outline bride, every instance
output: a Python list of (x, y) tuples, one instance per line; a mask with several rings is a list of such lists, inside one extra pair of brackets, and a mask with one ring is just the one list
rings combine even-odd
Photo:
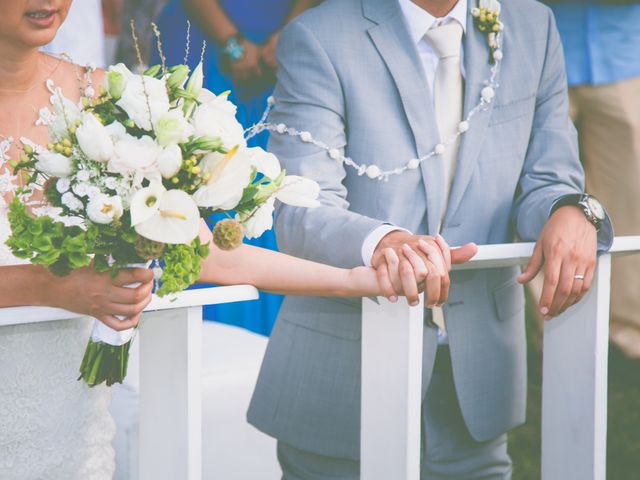
[[(113, 328), (126, 329), (136, 325), (142, 311), (151, 300), (152, 274), (149, 270), (135, 269), (123, 271), (115, 278), (86, 269), (78, 270), (65, 277), (55, 278), (42, 268), (23, 264), (13, 257), (4, 243), (9, 234), (6, 206), (19, 182), (11, 174), (9, 160), (18, 156), (21, 139), (29, 139), (39, 144), (49, 143), (47, 127), (36, 124), (39, 109), (48, 104), (51, 94), (45, 83), (50, 81), (76, 102), (88, 79), (97, 85), (104, 80), (102, 71), (92, 73), (71, 63), (39, 52), (39, 48), (52, 40), (66, 16), (72, 0), (0, 0), (0, 135), (0, 254), (0, 307), (27, 305), (46, 305), (64, 308), (86, 316), (62, 322), (19, 325), (0, 328), (0, 478), (22, 480), (48, 478), (71, 480), (110, 479), (114, 473), (114, 456), (111, 445), (115, 425), (107, 412), (111, 396), (107, 387), (90, 388), (75, 380), (94, 316)], [(201, 281), (221, 284), (248, 283), (265, 290), (293, 294), (336, 296), (365, 296), (381, 294), (374, 271), (364, 267), (346, 270), (318, 264), (249, 246), (242, 246), (230, 253), (214, 248), (203, 269)], [(203, 226), (201, 235), (205, 241), (210, 241), (211, 233)], [(123, 287), (134, 282), (141, 283), (135, 290)], [(127, 316), (125, 321), (116, 320), (115, 315)], [(36, 193), (33, 200), (36, 207), (39, 199)]]

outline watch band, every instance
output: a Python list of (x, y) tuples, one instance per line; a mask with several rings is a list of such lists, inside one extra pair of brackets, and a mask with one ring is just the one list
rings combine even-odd
[(591, 196), (585, 193), (578, 193), (574, 194), (568, 194), (558, 200), (554, 205), (551, 214), (555, 213), (555, 211), (564, 206), (576, 206), (582, 210), (587, 220), (599, 231), (602, 225), (602, 220), (596, 217), (592, 211), (586, 200), (590, 198)]

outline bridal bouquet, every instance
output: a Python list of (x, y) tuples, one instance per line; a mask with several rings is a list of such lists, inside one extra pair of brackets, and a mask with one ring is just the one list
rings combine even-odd
[[(111, 271), (115, 276), (120, 268), (154, 263), (160, 286), (156, 293), (161, 296), (184, 290), (199, 278), (202, 260), (209, 255), (209, 246), (201, 243), (198, 236), (202, 218), (225, 211), (229, 218), (214, 225), (214, 241), (220, 249), (232, 249), (241, 243), (243, 236), (256, 237), (271, 227), (275, 199), (305, 208), (317, 205), (318, 185), (308, 179), (284, 175), (277, 158), (261, 149), (247, 147), (243, 128), (235, 118), (236, 107), (223, 94), (217, 96), (203, 88), (202, 64), (192, 72), (186, 65), (152, 67), (142, 75), (133, 74), (123, 64), (109, 67), (104, 85), (97, 96), (86, 92), (78, 106), (63, 96), (60, 90), (52, 88), (51, 107), (41, 110), (41, 120), (48, 125), (52, 143), (46, 146), (37, 146), (23, 138), (23, 151), (18, 162), (13, 160), (14, 173), (21, 176), (26, 186), (20, 189), (10, 205), (9, 218), (13, 233), (7, 242), (15, 256), (46, 267), (56, 275), (65, 275), (74, 269), (91, 266), (98, 271)], [(120, 382), (126, 376), (128, 353), (134, 329), (119, 333), (96, 321), (80, 370), (80, 377), (90, 386)], [(39, 194), (44, 198), (45, 208), (31, 209), (30, 204)]]

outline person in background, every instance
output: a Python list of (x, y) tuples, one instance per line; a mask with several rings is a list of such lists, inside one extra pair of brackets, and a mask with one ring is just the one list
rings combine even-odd
[[(143, 65), (139, 68), (143, 71), (149, 62), (151, 39), (153, 35), (151, 24), (153, 20), (157, 18), (163, 8), (168, 2), (168, 0), (124, 0), (121, 13), (121, 19), (122, 25), (115, 58), (117, 62), (121, 62), (133, 69), (137, 66), (139, 66), (139, 62), (131, 31), (131, 21), (135, 23), (136, 35), (139, 40), (139, 47)], [(104, 0), (109, 3), (117, 3), (122, 0)]]
[[(580, 150), (586, 176), (586, 188), (606, 205), (618, 235), (640, 235), (640, 47), (640, 1), (623, 1), (568, 0), (548, 2), (554, 13), (564, 48), (568, 78), (571, 114), (579, 133)], [(613, 343), (626, 357), (640, 360), (640, 297), (637, 292), (640, 279), (640, 255), (613, 259), (612, 272), (610, 336)]]
[[(205, 86), (216, 94), (231, 91), (229, 99), (238, 106), (237, 118), (246, 128), (259, 121), (267, 105), (267, 100), (274, 88), (276, 67), (275, 50), (281, 29), (292, 19), (316, 3), (312, 0), (275, 0), (267, 2), (259, 0), (172, 0), (163, 10), (157, 21), (161, 35), (162, 48), (168, 65), (184, 62), (187, 33), (187, 20), (191, 19), (190, 36), (190, 50), (187, 61), (193, 68), (200, 60), (203, 40), (207, 43), (204, 59)], [(205, 318), (242, 326), (258, 333), (269, 335), (282, 301), (281, 296), (261, 293), (260, 301), (205, 307)], [(250, 240), (251, 244), (273, 249), (277, 249), (274, 232), (268, 231), (261, 238)], [(250, 146), (259, 146), (266, 148), (268, 133), (264, 132), (249, 141)], [(156, 41), (151, 40), (151, 64), (159, 63), (160, 59), (156, 47)]]
[(102, 12), (101, 0), (83, 0), (73, 2), (65, 22), (58, 31), (53, 41), (41, 49), (46, 52), (57, 55), (64, 54), (77, 64), (84, 65), (93, 65), (103, 69), (106, 65), (104, 28)]

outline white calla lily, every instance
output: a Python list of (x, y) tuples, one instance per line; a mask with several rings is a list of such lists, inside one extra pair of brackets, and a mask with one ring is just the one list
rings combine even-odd
[(277, 157), (273, 154), (259, 147), (252, 148), (247, 148), (246, 151), (249, 157), (249, 163), (257, 169), (257, 171), (271, 179), (275, 179), (281, 174), (281, 166)]
[(163, 193), (157, 204), (157, 211), (145, 220), (137, 224), (134, 228), (138, 234), (150, 240), (170, 244), (189, 244), (197, 237), (200, 227), (200, 217), (198, 208), (191, 196), (182, 190), (168, 190)]
[(228, 154), (212, 153), (205, 156), (202, 162), (203, 170), (209, 178), (206, 184), (202, 186), (194, 193), (193, 197), (199, 207), (229, 210), (235, 208), (242, 197), (244, 189), (249, 183), (251, 175), (251, 166), (246, 150), (237, 147), (230, 150)]
[(110, 134), (111, 130), (109, 130), (92, 114), (88, 112), (83, 112), (81, 118), (82, 124), (77, 128), (76, 135), (79, 146), (88, 158), (97, 162), (106, 162), (110, 160), (114, 153), (114, 144)]
[(307, 208), (315, 208), (321, 205), (317, 199), (320, 193), (320, 187), (318, 183), (307, 178), (292, 175), (286, 176), (283, 180), (282, 185), (275, 195), (279, 201), (288, 205)]
[(158, 213), (160, 201), (166, 191), (166, 190), (162, 184), (153, 182), (147, 187), (141, 189), (136, 192), (131, 199), (130, 205), (131, 221), (132, 226), (135, 226), (147, 220)]

